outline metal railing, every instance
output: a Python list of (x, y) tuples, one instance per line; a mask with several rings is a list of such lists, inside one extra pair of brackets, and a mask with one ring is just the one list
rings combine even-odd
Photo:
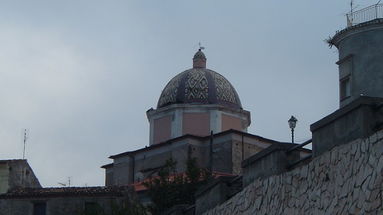
[(365, 22), (380, 18), (383, 18), (383, 4), (375, 4), (368, 7), (346, 14), (347, 21), (347, 25), (348, 27), (352, 26)]

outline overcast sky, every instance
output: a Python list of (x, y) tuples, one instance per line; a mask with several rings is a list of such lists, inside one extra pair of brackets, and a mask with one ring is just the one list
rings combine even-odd
[[(71, 177), (72, 185), (104, 185), (104, 173), (100, 166), (112, 162), (107, 156), (148, 146), (149, 126), (145, 112), (156, 105), (162, 89), (172, 77), (192, 66), (192, 58), (200, 42), (206, 47), (207, 67), (225, 76), (237, 90), (244, 108), (251, 112), (252, 122), (248, 132), (280, 141), (290, 141), (290, 132), (287, 121), (292, 114), (298, 118), (296, 138), (299, 143), (311, 138), (309, 126), (338, 108), (338, 95), (337, 54), (336, 48), (329, 49), (324, 40), (346, 26), (345, 14), (349, 9), (349, 0), (297, 0), (201, 1), (162, 0), (158, 1), (108, 1), (102, 0), (36, 1), (0, 0), (0, 159), (17, 159), (22, 157), (23, 146), (22, 129), (28, 129), (26, 157), (43, 186), (55, 186)], [(376, 2), (369, 0), (355, 2), (361, 8)]]

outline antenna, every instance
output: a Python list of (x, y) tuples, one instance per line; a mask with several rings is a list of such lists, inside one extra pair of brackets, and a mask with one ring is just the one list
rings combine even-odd
[(66, 185), (67, 184), (63, 183), (58, 182), (59, 185), (63, 187), (66, 187)]
[(27, 138), (28, 140), (27, 133), (27, 129), (24, 129), (24, 133), (23, 138), (24, 136), (23, 141), (23, 159), (25, 159), (26, 144)]
[(58, 182), (59, 185), (63, 187), (70, 187), (71, 185), (71, 177), (68, 177), (68, 179), (67, 183), (64, 183)]
[(353, 16), (354, 4), (354, 0), (350, 0), (350, 13), (346, 14), (347, 20), (347, 26), (349, 27), (353, 25)]

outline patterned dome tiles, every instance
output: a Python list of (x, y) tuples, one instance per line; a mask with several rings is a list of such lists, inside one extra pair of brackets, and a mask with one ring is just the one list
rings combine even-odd
[(177, 75), (172, 79), (171, 79), (162, 92), (158, 102), (157, 108), (165, 107), (165, 106), (173, 104), (219, 104), (233, 108), (237, 108), (242, 109), (241, 103), (237, 94), (234, 88), (226, 78), (218, 73), (208, 69), (202, 68), (194, 68), (185, 71)]

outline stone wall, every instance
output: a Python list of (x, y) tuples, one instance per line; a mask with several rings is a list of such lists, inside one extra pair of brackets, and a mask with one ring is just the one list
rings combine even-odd
[(223, 214), (317, 214), (383, 214), (382, 196), (383, 186), (383, 131), (380, 131), (365, 139), (359, 139), (347, 144), (336, 147), (320, 156), (315, 158), (308, 164), (296, 168), (288, 172), (263, 179), (258, 179), (246, 187), (239, 193), (221, 205), (205, 213), (206, 215)]

